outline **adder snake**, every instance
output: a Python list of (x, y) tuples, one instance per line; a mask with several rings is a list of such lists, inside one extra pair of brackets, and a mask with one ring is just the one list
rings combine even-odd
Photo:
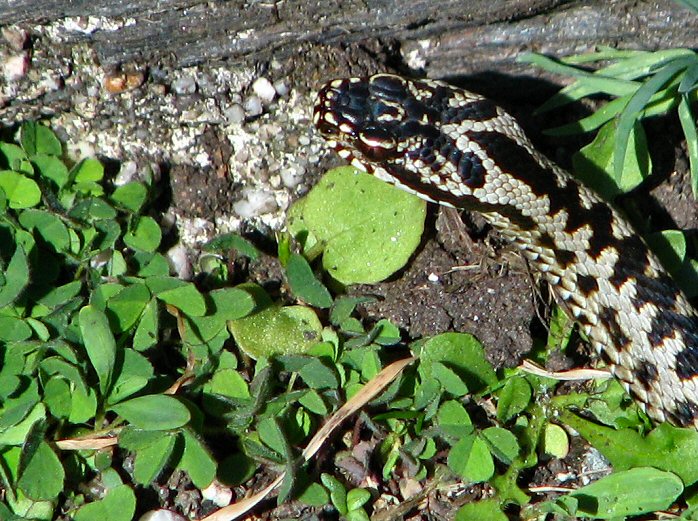
[(354, 78), (331, 81), (320, 90), (314, 110), (315, 125), (342, 157), (379, 178), (426, 199), (447, 206), (477, 210), (506, 237), (513, 241), (536, 269), (540, 271), (566, 309), (578, 322), (613, 372), (654, 420), (698, 427), (698, 313), (625, 218), (585, 186), (536, 150), (513, 118), (494, 103), (478, 95), (438, 81), (406, 79), (382, 73), (368, 78)]

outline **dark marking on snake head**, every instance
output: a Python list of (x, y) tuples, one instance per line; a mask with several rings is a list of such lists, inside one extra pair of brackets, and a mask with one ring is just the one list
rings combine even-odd
[(470, 101), (465, 104), (454, 107), (448, 107), (441, 113), (441, 124), (460, 123), (468, 120), (483, 121), (495, 118), (498, 114), (497, 107), (494, 103), (488, 100), (482, 99), (483, 100)]
[(656, 364), (648, 360), (639, 360), (636, 362), (635, 373), (640, 386), (647, 391), (650, 391), (658, 381), (659, 374)]

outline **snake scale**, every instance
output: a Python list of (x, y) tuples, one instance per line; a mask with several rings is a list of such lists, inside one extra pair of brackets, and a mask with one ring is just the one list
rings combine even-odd
[(400, 188), (441, 205), (479, 211), (489, 223), (517, 245), (534, 268), (540, 271), (567, 312), (578, 322), (613, 373), (655, 421), (698, 427), (698, 314), (640, 236), (619, 212), (535, 149), (513, 117), (486, 98), (439, 81), (406, 79), (395, 75), (381, 74), (369, 77), (332, 80), (320, 90), (314, 109), (314, 124), (332, 147), (352, 164)]

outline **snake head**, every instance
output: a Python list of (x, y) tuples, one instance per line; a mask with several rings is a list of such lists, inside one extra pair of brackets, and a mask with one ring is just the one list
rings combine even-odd
[(483, 186), (485, 180), (487, 154), (477, 145), (468, 140), (467, 130), (485, 120), (498, 117), (500, 113), (495, 105), (479, 96), (437, 81), (425, 80), (409, 80), (389, 74), (380, 74), (369, 77), (333, 80), (320, 89), (314, 109), (314, 122), (317, 128), (339, 155), (348, 160), (355, 166), (430, 201), (452, 206), (467, 206), (474, 190)]

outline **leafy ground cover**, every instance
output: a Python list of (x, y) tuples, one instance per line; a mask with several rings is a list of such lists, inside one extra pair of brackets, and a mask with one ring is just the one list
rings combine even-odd
[[(559, 375), (519, 368), (495, 371), (475, 336), (450, 332), (407, 344), (390, 321), (362, 319), (356, 310), (365, 298), (345, 296), (346, 285), (381, 281), (403, 267), (419, 244), (426, 216), (424, 202), (349, 168), (335, 169), (289, 211), (288, 233), (279, 236), (274, 258), (284, 269), (281, 289), (248, 280), (232, 258), (258, 262), (266, 255), (240, 236), (221, 236), (208, 244), (193, 283), (172, 276), (160, 227), (148, 210), (154, 188), (149, 178), (114, 186), (94, 158), (72, 165), (64, 163), (61, 144), (45, 125), (25, 123), (16, 143), (0, 143), (0, 482), (3, 492), (0, 519), (129, 520), (159, 505), (145, 491), (183, 472), (191, 489), (209, 491), (213, 484), (264, 491), (262, 497), (221, 509), (211, 499), (188, 511), (164, 497), (163, 505), (197, 518), (232, 519), (266, 496), (275, 495), (278, 502), (304, 504), (308, 514), (359, 520), (409, 514), (431, 492), (466, 483), (470, 494), (454, 515), (458, 519), (623, 518), (667, 510), (687, 520), (695, 517), (698, 432), (663, 425), (654, 429), (614, 380), (599, 380), (583, 392), (558, 394)], [(623, 178), (611, 177), (614, 190), (626, 191), (642, 178), (626, 180), (628, 165), (649, 166), (639, 118), (659, 114), (647, 107), (678, 108), (692, 164), (696, 165), (695, 120), (690, 111), (696, 95), (695, 53), (633, 53), (605, 50), (593, 58), (620, 61), (594, 73), (582, 72), (565, 93), (573, 99), (600, 92), (621, 97), (596, 123), (619, 127), (604, 131), (579, 157), (615, 175), (618, 163), (612, 157), (624, 157)], [(570, 453), (570, 432), (577, 432), (611, 462), (615, 472), (588, 485), (542, 494), (528, 485), (536, 468)], [(547, 338), (540, 338), (531, 358), (541, 363), (566, 346), (574, 330), (560, 309), (553, 311)], [(677, 270), (696, 271), (681, 231), (664, 231)], [(331, 436), (345, 418), (362, 409), (353, 430)], [(401, 504), (385, 503), (386, 494)]]

